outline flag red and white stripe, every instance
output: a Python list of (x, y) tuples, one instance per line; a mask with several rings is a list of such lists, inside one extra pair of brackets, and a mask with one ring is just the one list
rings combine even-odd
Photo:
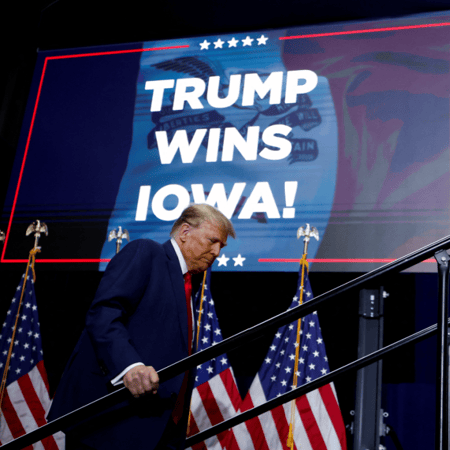
[[(50, 408), (49, 386), (43, 360), (38, 315), (33, 280), (28, 277), (26, 284), (13, 344), (5, 390), (1, 406), (0, 429), (0, 445), (8, 442), (46, 424), (46, 415)], [(0, 368), (3, 372), (7, 364), (7, 356), (13, 334), (22, 288), (22, 283), (17, 289), (6, 318), (1, 334)], [(65, 446), (64, 434), (60, 432), (28, 447), (26, 449), (53, 450), (63, 450)]]

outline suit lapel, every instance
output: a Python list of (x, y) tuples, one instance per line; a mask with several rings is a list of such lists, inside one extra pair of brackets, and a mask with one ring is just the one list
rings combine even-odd
[(178, 258), (171, 242), (168, 241), (163, 244), (167, 257), (167, 267), (171, 281), (173, 291), (177, 310), (176, 312), (181, 329), (184, 342), (187, 350), (188, 348), (188, 321), (186, 303), (186, 297), (184, 287), (184, 282), (182, 273)]

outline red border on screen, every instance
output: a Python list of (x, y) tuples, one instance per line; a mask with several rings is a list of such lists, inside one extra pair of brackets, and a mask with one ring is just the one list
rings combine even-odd
[[(2, 252), (0, 263), (27, 263), (28, 259), (6, 259), (4, 258), (19, 191), (33, 127), (40, 95), (48, 60), (52, 60), (96, 56), (100, 56), (125, 53), (132, 53), (148, 51), (156, 51), (178, 49), (191, 47), (188, 45), (180, 46), (160, 47), (141, 49), (134, 49), (105, 52), (87, 53), (46, 57), (44, 63), (35, 104), (29, 130), (25, 149), (12, 208)], [(343, 31), (280, 37), (279, 40), (288, 40), (335, 36), (392, 31), (399, 31), (426, 28), (450, 26), (450, 22), (437, 23), (405, 26)], [(308, 259), (312, 263), (378, 263), (385, 264), (396, 260), (394, 259)], [(44, 263), (94, 263), (109, 262), (111, 259), (102, 259), (39, 259), (35, 262)], [(300, 259), (259, 258), (258, 263), (299, 263)], [(426, 263), (435, 262), (431, 258), (422, 262)]]

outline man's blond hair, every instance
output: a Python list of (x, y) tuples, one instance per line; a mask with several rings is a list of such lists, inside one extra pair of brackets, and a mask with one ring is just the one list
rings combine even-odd
[(174, 237), (183, 223), (187, 223), (197, 229), (203, 222), (207, 221), (211, 223), (217, 223), (221, 228), (225, 230), (228, 236), (235, 238), (236, 234), (233, 225), (227, 217), (217, 209), (207, 204), (194, 204), (186, 208), (174, 224), (171, 231), (170, 236)]

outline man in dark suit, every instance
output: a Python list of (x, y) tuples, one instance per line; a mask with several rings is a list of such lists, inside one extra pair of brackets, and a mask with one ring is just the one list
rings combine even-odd
[(133, 396), (93, 419), (67, 430), (66, 449), (134, 449), (180, 450), (184, 448), (192, 384), (187, 374), (177, 376), (159, 385), (158, 370), (188, 356), (192, 348), (193, 325), (190, 296), (185, 289), (184, 276), (201, 272), (211, 266), (230, 236), (235, 237), (233, 226), (225, 216), (209, 205), (194, 205), (187, 208), (173, 226), (170, 240), (162, 244), (146, 239), (135, 240), (126, 245), (109, 263), (86, 319), (86, 327), (67, 365), (59, 386), (48, 418), (52, 420), (107, 394), (114, 386), (123, 382)]

